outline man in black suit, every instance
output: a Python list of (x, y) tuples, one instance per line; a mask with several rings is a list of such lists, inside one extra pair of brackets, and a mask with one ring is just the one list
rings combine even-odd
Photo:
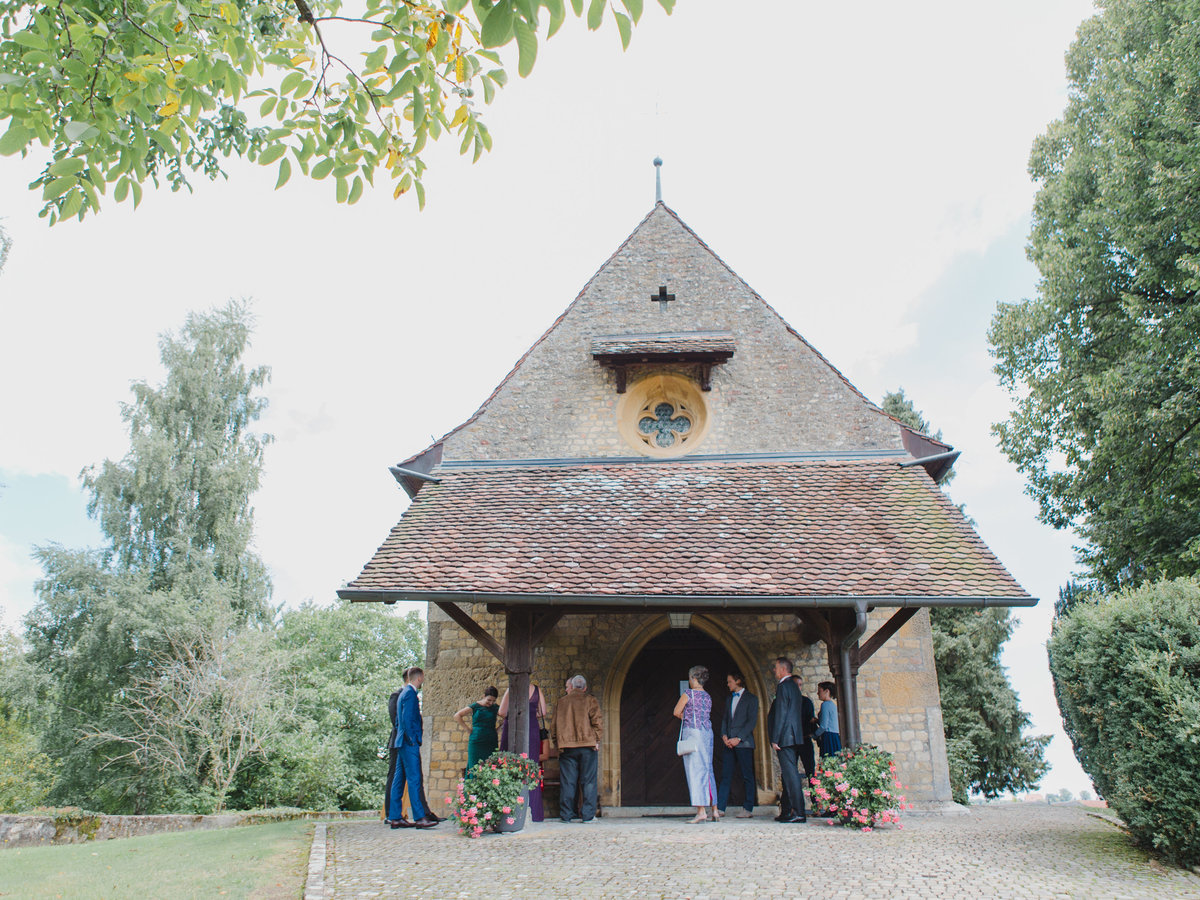
[[(815, 768), (815, 756), (812, 738), (816, 728), (816, 715), (813, 703), (803, 692), (801, 676), (793, 672), (791, 678), (800, 692), (801, 700), (801, 718), (804, 726), (803, 739), (799, 749), (800, 764), (805, 776), (802, 784), (808, 784)], [(780, 814), (777, 820), (783, 821), (792, 817), (793, 812), (786, 789), (781, 794)]]
[(777, 682), (776, 695), (769, 712), (768, 729), (772, 748), (776, 751), (782, 773), (783, 787), (791, 806), (791, 816), (781, 816), (781, 820), (787, 823), (802, 823), (806, 821), (804, 797), (798, 766), (799, 752), (803, 741), (804, 727), (800, 692), (791, 677), (793, 665), (790, 660), (780, 657), (773, 662), (773, 672)]
[(718, 810), (723, 816), (727, 805), (735, 767), (739, 768), (745, 788), (744, 809), (738, 815), (739, 819), (752, 817), (756, 795), (756, 785), (753, 767), (754, 732), (757, 722), (759, 704), (756, 696), (746, 690), (744, 677), (741, 672), (735, 670), (727, 676), (727, 683), (730, 693), (720, 730), (721, 738), (724, 748), (721, 779), (718, 790)]

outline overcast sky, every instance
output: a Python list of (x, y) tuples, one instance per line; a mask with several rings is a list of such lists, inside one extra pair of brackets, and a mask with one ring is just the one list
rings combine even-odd
[(671, 18), (651, 3), (625, 54), (610, 21), (595, 35), (573, 19), (542, 49), (532, 77), (506, 87), (487, 115), (496, 149), (472, 167), (452, 142), (431, 152), (426, 211), (382, 187), (351, 208), (335, 205), (333, 184), (294, 180), (276, 193), (274, 170), (233, 163), (229, 181), (196, 183), (193, 195), (149, 191), (140, 210), (114, 206), (87, 220), (48, 228), (27, 185), (42, 162), (0, 157), (0, 220), (15, 242), (0, 288), (0, 605), (5, 626), (15, 627), (33, 602), (31, 547), (53, 541), (76, 547), (101, 542), (77, 480), (82, 467), (124, 454), (128, 441), (118, 409), (134, 379), (160, 380), (157, 335), (180, 327), (188, 311), (251, 297), (258, 322), (249, 361), (274, 368), (263, 429), (275, 435), (256, 505), (258, 549), (271, 569), (278, 603), (333, 602), (335, 590), (359, 571), (406, 505), (387, 468), (466, 419), (649, 210), (654, 199), (652, 158), (663, 156), (664, 199), (713, 249), (856, 385), (875, 401), (900, 385), (962, 455), (950, 493), (976, 521), (982, 537), (1041, 605), (1023, 612), (1003, 660), (1038, 733), (1054, 733), (1046, 788), (1091, 788), (1063, 735), (1044, 656), (1053, 602), (1073, 568), (1072, 537), (1038, 524), (1021, 477), (1000, 454), (989, 429), (1009, 408), (991, 370), (985, 333), (996, 304), (1033, 295), (1038, 273), (1023, 257), (1033, 190), (1025, 168), (1031, 142), (1066, 104), (1063, 55), (1091, 4), (1082, 0), (855, 2), (836, 4), (681, 0)]

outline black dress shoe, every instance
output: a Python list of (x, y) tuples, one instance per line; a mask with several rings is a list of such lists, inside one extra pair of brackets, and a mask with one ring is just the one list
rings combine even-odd
[(791, 817), (788, 815), (781, 814), (774, 817), (774, 821), (779, 822), (787, 822)]
[(428, 811), (426, 817), (432, 820), (436, 823), (441, 823), (439, 822), (444, 821), (444, 817), (440, 817), (431, 811)]
[(435, 827), (439, 821), (427, 816), (417, 820), (413, 823), (413, 827), (420, 828), (430, 828)]
[(787, 824), (800, 823), (806, 823), (807, 819), (806, 816), (800, 815), (796, 815), (783, 820), (783, 822)]
[(403, 828), (409, 828), (414, 827), (414, 823), (407, 819), (402, 818), (398, 820), (389, 820), (388, 824), (392, 829)]

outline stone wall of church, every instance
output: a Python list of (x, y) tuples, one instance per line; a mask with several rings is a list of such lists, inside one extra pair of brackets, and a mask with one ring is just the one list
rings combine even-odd
[[(860, 720), (863, 739), (893, 753), (909, 800), (923, 804), (951, 799), (928, 613), (923, 611), (913, 618), (863, 667), (859, 675)], [(507, 686), (502, 666), (435, 606), (431, 606), (423, 704), (430, 776), (426, 793), (439, 810), (465, 767), (467, 734), (452, 718), (454, 712), (480, 698), (486, 685)], [(551, 705), (561, 695), (563, 682), (573, 674), (585, 674), (592, 693), (601, 700), (606, 724), (612, 722), (620, 698), (606, 697), (611, 681), (620, 677), (636, 655), (631, 643), (639, 632), (656, 629), (664, 615), (566, 615), (535, 654), (533, 680), (543, 688)], [(759, 694), (765, 710), (772, 694), (770, 664), (777, 655), (797, 660), (807, 694), (816, 702), (816, 683), (830, 678), (824, 644), (803, 645), (793, 616), (716, 615), (697, 614), (695, 624), (700, 630), (723, 629), (732, 641), (714, 634), (744, 667), (753, 691)], [(601, 762), (601, 799), (604, 806), (615, 806), (619, 772), (619, 735), (606, 726)], [(501, 642), (505, 626), (501, 617), (487, 614), (482, 605), (473, 605), (469, 612)], [(893, 611), (879, 610), (872, 614), (868, 635)], [(771, 754), (764, 754), (772, 768), (770, 790), (778, 787), (778, 771)]]
[[(445, 460), (634, 456), (639, 452), (624, 441), (618, 432), (615, 376), (591, 359), (591, 341), (599, 335), (654, 332), (731, 331), (736, 337), (734, 358), (712, 369), (712, 390), (703, 395), (709, 414), (709, 431), (694, 453), (802, 452), (901, 448), (898, 426), (861, 397), (816, 351), (794, 334), (774, 311), (669, 214), (659, 208), (595, 278), (545, 337), (537, 343), (476, 419), (444, 440)], [(630, 382), (662, 370), (694, 375), (696, 366), (642, 366), (630, 371)], [(663, 283), (678, 297), (663, 310), (649, 296)]]

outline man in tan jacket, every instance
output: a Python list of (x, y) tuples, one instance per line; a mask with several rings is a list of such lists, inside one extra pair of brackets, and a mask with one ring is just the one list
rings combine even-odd
[(560, 775), (560, 819), (565, 823), (570, 823), (575, 816), (576, 790), (581, 787), (583, 794), (581, 819), (584, 824), (593, 822), (597, 808), (597, 793), (598, 753), (602, 732), (602, 716), (598, 700), (587, 691), (587, 679), (581, 675), (576, 675), (569, 680), (570, 690), (556, 703), (552, 719), (552, 734), (559, 753)]

